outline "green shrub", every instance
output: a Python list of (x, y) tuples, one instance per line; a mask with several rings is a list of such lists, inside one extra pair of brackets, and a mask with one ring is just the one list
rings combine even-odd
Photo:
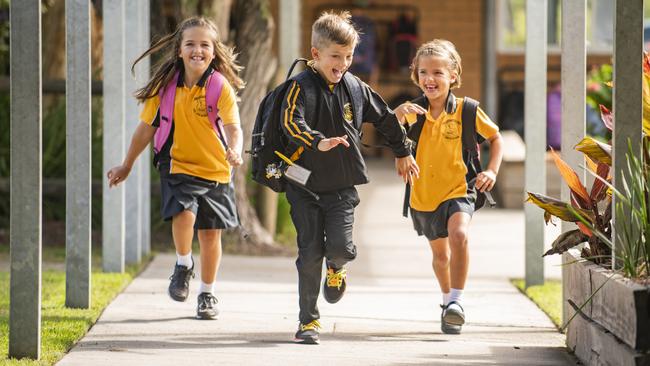
[(290, 206), (286, 198), (286, 193), (280, 193), (278, 199), (277, 217), (276, 234), (276, 241), (289, 247), (295, 247), (296, 231), (290, 216)]

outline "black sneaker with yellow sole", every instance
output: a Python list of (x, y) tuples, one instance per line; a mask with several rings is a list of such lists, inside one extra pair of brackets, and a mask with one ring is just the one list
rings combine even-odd
[(347, 271), (343, 268), (337, 269), (327, 264), (327, 271), (325, 280), (323, 284), (323, 294), (326, 301), (330, 303), (335, 303), (339, 301), (343, 296), (346, 289), (346, 285)]
[(295, 335), (294, 340), (295, 343), (306, 344), (319, 344), (319, 331), (321, 326), (318, 320), (314, 320), (309, 323), (305, 324), (300, 323), (298, 330)]

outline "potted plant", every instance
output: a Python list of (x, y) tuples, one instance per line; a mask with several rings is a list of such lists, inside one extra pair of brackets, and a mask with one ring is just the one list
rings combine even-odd
[[(554, 215), (562, 220), (576, 223), (576, 228), (559, 235), (545, 255), (563, 254), (568, 264), (565, 286), (569, 305), (573, 314), (563, 327), (567, 329), (567, 344), (584, 363), (591, 364), (605, 364), (628, 365), (650, 364), (650, 287), (648, 283), (648, 270), (650, 263), (650, 146), (646, 141), (643, 145), (643, 155), (640, 159), (629, 153), (626, 173), (626, 187), (624, 192), (616, 192), (611, 185), (612, 148), (608, 143), (586, 136), (574, 148), (584, 154), (588, 171), (595, 177), (592, 187), (589, 191), (582, 183), (575, 172), (553, 151), (552, 156), (564, 180), (570, 188), (570, 203), (540, 194), (528, 192), (528, 201), (542, 207), (547, 224)], [(650, 72), (650, 59), (646, 54), (643, 61), (644, 71), (643, 99), (644, 111), (643, 129), (646, 137), (650, 135)], [(617, 217), (625, 217), (623, 229), (616, 233), (616, 245), (623, 248), (616, 251), (622, 267), (620, 271), (612, 271), (612, 209), (616, 210)], [(613, 127), (611, 111), (600, 103), (601, 118), (610, 131)], [(618, 197), (617, 206), (612, 208), (612, 197), (615, 193)], [(574, 249), (584, 243), (580, 250)]]

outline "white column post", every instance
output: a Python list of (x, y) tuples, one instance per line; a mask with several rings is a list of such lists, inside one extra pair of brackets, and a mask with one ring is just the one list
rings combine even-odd
[[(125, 8), (124, 0), (103, 0), (104, 43), (103, 96), (104, 104), (103, 145), (103, 172), (122, 163), (124, 155), (125, 135), (124, 131), (125, 107), (124, 101), (125, 85), (125, 52), (124, 29)], [(103, 271), (108, 272), (123, 272), (125, 255), (125, 207), (124, 184), (109, 189), (107, 179), (102, 176), (103, 186), (103, 211), (102, 224)]]
[(76, 308), (89, 308), (91, 299), (91, 155), (91, 72), (90, 3), (86, 0), (66, 0), (66, 45), (67, 65), (66, 88), (66, 306)]
[[(525, 110), (524, 114), (526, 151), (525, 172), (525, 191), (546, 194), (546, 113), (547, 69), (547, 0), (527, 0), (526, 5), (526, 35), (525, 58)], [(525, 260), (525, 281), (526, 287), (543, 284), (544, 280), (543, 252), (544, 242), (544, 228), (543, 211), (535, 205), (527, 204), (525, 208), (526, 225), (525, 230), (526, 249)]]

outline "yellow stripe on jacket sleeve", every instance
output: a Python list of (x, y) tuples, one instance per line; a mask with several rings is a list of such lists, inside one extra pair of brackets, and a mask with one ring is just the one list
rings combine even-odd
[[(299, 85), (297, 90), (296, 90), (297, 82), (294, 82), (290, 91), (287, 97), (287, 107), (284, 114), (284, 123), (285, 127), (292, 137), (302, 140), (306, 145), (311, 147), (311, 143), (302, 136), (302, 133), (298, 127), (293, 120), (293, 114), (295, 110), (295, 103), (300, 90)], [(293, 131), (289, 124), (290, 122), (296, 128), (297, 134)], [(296, 91), (292, 101), (292, 94), (294, 93), (294, 89)], [(313, 140), (313, 137), (306, 135)], [(291, 109), (291, 112), (288, 111)], [(289, 113), (291, 114), (289, 117)]]
[(314, 139), (309, 133), (305, 131), (301, 131), (298, 126), (293, 120), (293, 117), (296, 106), (296, 101), (298, 96), (300, 92), (300, 87), (298, 84), (298, 88), (295, 95), (294, 96), (292, 104), (292, 108), (290, 114), (290, 122), (295, 128), (299, 133), (303, 134), (308, 137), (312, 142)]

